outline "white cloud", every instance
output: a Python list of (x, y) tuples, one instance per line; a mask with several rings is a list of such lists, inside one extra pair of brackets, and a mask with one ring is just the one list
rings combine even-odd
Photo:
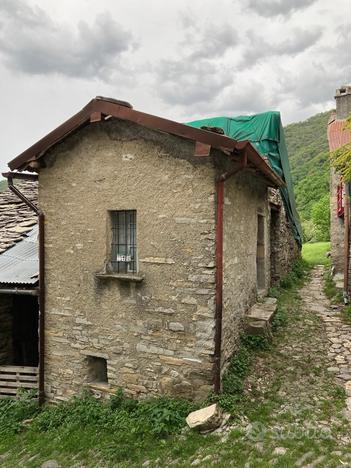
[(57, 23), (40, 8), (31, 8), (25, 3), (18, 0), (5, 0), (0, 3), (0, 11), (2, 18), (0, 29), (0, 51), (6, 64), (13, 70), (35, 75), (48, 75), (54, 73), (65, 75), (69, 77), (78, 77), (92, 79), (98, 77), (108, 80), (115, 69), (119, 65), (122, 54), (132, 49), (135, 44), (134, 38), (130, 31), (120, 25), (106, 13), (97, 15), (92, 25), (81, 19), (73, 27), (66, 23)]
[(328, 0), (222, 0), (216, 3), (209, 0), (166, 2), (161, 0), (117, 2), (113, 0), (59, 0), (0, 0), (0, 76), (2, 87), (2, 104), (0, 141), (2, 170), (7, 162), (82, 107), (95, 95), (107, 95), (131, 102), (135, 108), (179, 121), (186, 121), (196, 117), (253, 113), (272, 109), (281, 111), (284, 123), (302, 119), (332, 107), (335, 88), (351, 80), (350, 26), (351, 6), (350, 0), (338, 0), (337, 7)]

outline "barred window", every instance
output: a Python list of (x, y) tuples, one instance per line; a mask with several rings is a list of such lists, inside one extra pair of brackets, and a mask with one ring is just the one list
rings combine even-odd
[(134, 273), (138, 271), (136, 236), (136, 210), (123, 210), (119, 211), (112, 211), (111, 214), (112, 234), (111, 257), (111, 265), (112, 271), (119, 273)]

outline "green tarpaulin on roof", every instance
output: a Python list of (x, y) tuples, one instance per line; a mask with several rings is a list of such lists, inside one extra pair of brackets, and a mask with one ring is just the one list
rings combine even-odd
[(199, 120), (187, 123), (187, 125), (198, 128), (205, 126), (221, 127), (226, 135), (238, 141), (249, 140), (263, 156), (267, 157), (272, 168), (284, 181), (286, 186), (280, 189), (287, 215), (291, 222), (294, 232), (294, 236), (300, 245), (302, 244), (302, 233), (298, 214), (296, 209), (296, 205), (291, 176), (287, 150), (284, 136), (284, 132), (281, 121), (280, 113), (275, 111), (262, 113), (253, 115), (233, 117), (217, 117)]

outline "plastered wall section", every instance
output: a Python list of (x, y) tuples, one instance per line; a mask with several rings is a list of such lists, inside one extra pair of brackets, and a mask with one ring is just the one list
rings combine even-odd
[[(46, 156), (46, 167), (39, 174), (39, 203), (45, 215), (46, 235), (46, 319), (45, 388), (49, 400), (64, 400), (81, 391), (83, 386), (89, 383), (88, 356), (106, 358), (108, 379), (107, 391), (112, 392), (119, 386), (129, 395), (140, 398), (160, 394), (199, 399), (204, 398), (212, 388), (213, 380), (214, 321), (215, 269), (215, 235), (214, 170), (211, 163), (194, 157), (194, 145), (179, 138), (148, 130), (128, 122), (112, 121), (91, 125), (70, 137)], [(137, 209), (137, 241), (140, 273), (146, 278), (141, 283), (125, 282), (114, 279), (98, 279), (95, 274), (102, 271), (109, 254), (109, 210), (126, 210)]]

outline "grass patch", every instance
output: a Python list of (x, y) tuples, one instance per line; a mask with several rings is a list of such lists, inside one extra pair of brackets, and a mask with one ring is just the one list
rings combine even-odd
[[(273, 324), (276, 331), (272, 344), (260, 337), (241, 335), (241, 348), (232, 358), (223, 382), (223, 394), (211, 397), (233, 415), (232, 422), (234, 426), (227, 439), (209, 435), (205, 436), (184, 429), (184, 417), (197, 406), (187, 401), (158, 398), (140, 402), (125, 398), (121, 390), (108, 402), (102, 403), (87, 393), (57, 406), (46, 406), (40, 412), (27, 393), (18, 401), (0, 401), (0, 466), (34, 468), (51, 459), (57, 460), (62, 468), (71, 466), (104, 467), (117, 466), (121, 468), (140, 466), (160, 467), (167, 466), (185, 467), (194, 464), (200, 466), (231, 466), (234, 460), (236, 466), (295, 466), (300, 459), (311, 453), (303, 463), (311, 463), (320, 456), (327, 457), (320, 463), (333, 467), (349, 463), (350, 446), (346, 443), (339, 444), (339, 437), (348, 437), (350, 429), (338, 414), (344, 409), (345, 393), (334, 385), (327, 371), (327, 356), (323, 357), (324, 339), (318, 335), (320, 325), (315, 314), (301, 310), (298, 289), (305, 282), (309, 267), (301, 260), (278, 287), (272, 288), (269, 294), (277, 298), (278, 308)], [(280, 455), (273, 454), (276, 447), (283, 447), (287, 452)], [(324, 425), (327, 420), (328, 427), (324, 437)]]
[[(245, 394), (245, 380), (249, 374), (256, 357), (265, 352), (270, 352), (272, 348), (272, 344), (265, 336), (255, 336), (242, 333), (240, 339), (240, 343), (238, 351), (232, 357), (226, 372), (223, 378), (223, 387), (221, 395), (214, 395), (210, 397), (209, 402), (219, 402), (223, 409), (228, 412), (233, 416), (238, 416), (242, 410), (242, 403), (245, 407), (247, 397)], [(309, 265), (301, 259), (295, 262), (290, 272), (281, 280), (279, 285), (270, 289), (269, 296), (277, 298), (277, 310), (273, 319), (272, 328), (274, 332), (287, 324), (288, 318), (288, 308), (290, 304), (295, 304), (297, 296), (297, 289), (303, 285), (309, 271)]]
[(41, 411), (28, 393), (23, 393), (18, 400), (0, 400), (0, 453), (11, 451), (6, 466), (33, 466), (18, 462), (18, 451), (13, 448), (20, 445), (31, 455), (36, 454), (34, 466), (48, 458), (56, 458), (66, 466), (70, 466), (67, 458), (74, 456), (85, 463), (93, 463), (94, 456), (114, 464), (125, 461), (136, 463), (143, 459), (144, 455), (152, 456), (164, 450), (166, 440), (180, 433), (188, 413), (196, 408), (195, 404), (189, 401), (164, 398), (157, 398), (141, 401), (125, 398), (121, 390), (107, 402), (102, 402), (86, 391), (81, 395), (56, 406), (45, 406)]
[(330, 265), (330, 259), (326, 257), (326, 253), (330, 250), (330, 242), (317, 242), (315, 243), (305, 243), (302, 247), (302, 257), (310, 266), (321, 265)]

